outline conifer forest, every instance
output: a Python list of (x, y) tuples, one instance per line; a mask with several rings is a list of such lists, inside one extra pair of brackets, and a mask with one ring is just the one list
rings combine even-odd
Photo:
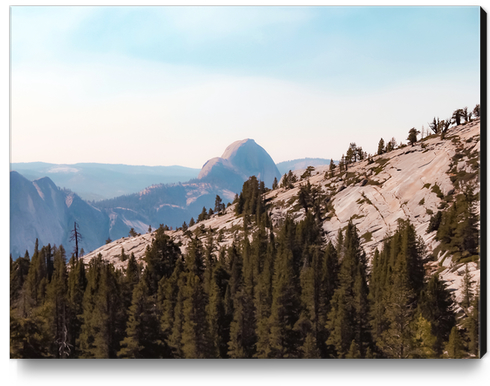
[[(487, 352), (487, 89), (487, 11), (484, 6), (335, 5), (321, 2), (312, 5), (194, 4), (48, 6), (10, 5), (8, 9), (9, 59), (9, 179), (9, 307), (9, 380), (4, 384), (33, 384), (70, 382), (70, 386), (106, 383), (122, 386), (161, 382), (198, 386), (233, 382), (233, 386), (269, 383), (280, 386), (299, 383), (347, 386), (351, 377), (358, 386), (437, 383), (443, 386), (466, 386), (474, 376), (490, 380)], [(76, 359), (110, 359), (114, 361), (85, 361)]]
[[(273, 226), (263, 184), (253, 177), (244, 183), (242, 192), (235, 200), (235, 215), (243, 218), (243, 225), (230, 245), (219, 247), (210, 231), (198, 227), (195, 232), (183, 229), (188, 240), (187, 247), (182, 253), (179, 243), (168, 236), (163, 225), (152, 233), (152, 240), (141, 262), (122, 251), (121, 260), (127, 261), (127, 268), (119, 269), (100, 255), (88, 262), (63, 246), (36, 246), (32, 256), (26, 255), (10, 261), (10, 358), (470, 358), (479, 356), (479, 291), (472, 290), (471, 276), (466, 269), (464, 280), (464, 297), (457, 310), (452, 294), (437, 274), (426, 275), (424, 265), (430, 257), (410, 220), (399, 220), (396, 227), (378, 246), (369, 265), (358, 230), (352, 220), (330, 241), (322, 237), (320, 208), (313, 187), (306, 185), (301, 189), (299, 201), (306, 211), (301, 222), (287, 216), (279, 226)], [(470, 255), (476, 254), (479, 242), (474, 211), (475, 195), (469, 189), (456, 197), (453, 203), (433, 216), (431, 223), (442, 243)]]

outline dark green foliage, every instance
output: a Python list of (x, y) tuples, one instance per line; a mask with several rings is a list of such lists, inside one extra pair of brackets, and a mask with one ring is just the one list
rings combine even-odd
[(80, 348), (81, 352), (80, 356), (84, 358), (115, 358), (119, 348), (119, 343), (122, 339), (124, 334), (124, 323), (126, 319), (120, 288), (119, 276), (114, 269), (113, 265), (103, 262), (100, 255), (90, 261), (87, 279), (87, 287), (84, 295), (83, 302), (82, 326), (79, 341)]
[(221, 266), (217, 265), (213, 269), (208, 298), (209, 298), (206, 309), (207, 321), (209, 328), (209, 357), (224, 358), (226, 357), (228, 339), (225, 338), (229, 335), (229, 326), (227, 322), (224, 305), (224, 294), (221, 287), (223, 274), (226, 274)]
[(411, 358), (437, 358), (436, 352), (434, 349), (436, 342), (436, 337), (432, 334), (432, 330), (431, 323), (424, 318), (421, 314), (418, 314), (413, 323), (412, 329)]
[(310, 208), (314, 215), (317, 222), (320, 223), (321, 219), (322, 212), (321, 207), (321, 190), (316, 186), (312, 186), (308, 180), (305, 185), (301, 185), (298, 195), (298, 199), (299, 203), (304, 210), (307, 215)]
[(441, 140), (445, 138), (445, 134), (446, 134), (451, 124), (451, 119), (445, 119), (447, 120), (442, 120), (440, 123), (440, 129), (439, 129), (441, 136)]
[(381, 252), (375, 251), (372, 266), (369, 297), (371, 306), (370, 315), (370, 322), (372, 330), (372, 335), (381, 356), (403, 358), (412, 357), (413, 333), (411, 326), (414, 319), (420, 293), (424, 285), (424, 244), (416, 235), (413, 225), (408, 221), (399, 220), (398, 227), (394, 234), (385, 240)]
[(286, 247), (281, 246), (276, 258), (274, 268), (274, 272), (272, 285), (273, 291), (271, 310), (271, 315), (269, 319), (270, 330), (269, 341), (270, 352), (268, 357), (277, 358), (293, 358), (298, 356), (298, 333), (293, 329), (299, 315), (299, 305), (297, 282), (295, 278), (293, 264), (293, 252)]
[(427, 321), (431, 323), (432, 329), (432, 333), (437, 339), (434, 349), (441, 355), (443, 341), (447, 341), (451, 330), (456, 325), (456, 320), (453, 308), (453, 300), (450, 293), (447, 289), (445, 283), (440, 280), (437, 274), (431, 277), (427, 284), (425, 289), (421, 293), (418, 308), (421, 314)]
[(377, 154), (380, 155), (384, 153), (385, 151), (385, 144), (383, 138), (381, 138), (378, 144)]
[(329, 169), (329, 177), (331, 178), (333, 177), (335, 172), (336, 166), (333, 160), (333, 159), (330, 160)]
[[(257, 338), (256, 353), (256, 357), (265, 358), (269, 356), (270, 352), (270, 343), (269, 345), (270, 330), (269, 319), (271, 314), (272, 300), (272, 287), (274, 267), (274, 263), (276, 255), (276, 250), (274, 236), (271, 232), (269, 241), (263, 261), (256, 288), (255, 293), (256, 322), (257, 328), (256, 332)], [(254, 241), (254, 245), (258, 244), (263, 245), (259, 238), (261, 234), (257, 233)]]
[(38, 241), (36, 240), (34, 251), (30, 264), (29, 272), (24, 283), (24, 289), (33, 307), (37, 307), (41, 305), (44, 299), (45, 295), (46, 286), (48, 282), (46, 262), (44, 258), (44, 247), (41, 252), (38, 249)]
[(27, 250), (24, 257), (20, 257), (15, 261), (11, 263), (10, 278), (10, 302), (11, 306), (15, 305), (26, 278), (29, 271), (30, 263), (30, 259)]
[(214, 212), (217, 213), (221, 212), (225, 210), (226, 206), (222, 201), (221, 197), (218, 195), (216, 195), (215, 201), (215, 205)]
[[(264, 200), (265, 186), (255, 178), (249, 178), (235, 202), (239, 215), (243, 217), (243, 232), (236, 233), (232, 244), (217, 250), (216, 240), (223, 242), (223, 233), (202, 227), (185, 234), (185, 255), (180, 253), (180, 246), (167, 235), (163, 226), (151, 234), (153, 239), (141, 264), (122, 250), (124, 270), (118, 270), (98, 256), (86, 264), (74, 255), (66, 267), (64, 248), (36, 248), (31, 261), (28, 255), (10, 263), (11, 333), (11, 357), (130, 358), (352, 358), (390, 357), (405, 358), (461, 357), (479, 355), (479, 297), (468, 272), (463, 279), (464, 284), (463, 311), (458, 314), (460, 331), (455, 330), (454, 300), (436, 274), (424, 282), (425, 247), (411, 222), (400, 220), (394, 234), (386, 237), (374, 254), (370, 269), (355, 225), (351, 222), (339, 232), (335, 244), (329, 240), (333, 237), (322, 229), (322, 212), (330, 211), (324, 195), (306, 180), (288, 205), (297, 200), (304, 210), (304, 216), (300, 222), (288, 215), (274, 230)], [(463, 193), (447, 201), (451, 206), (432, 217), (429, 229), (436, 232), (443, 248), (451, 248), (464, 259), (470, 259), (479, 252), (478, 218), (473, 207), (477, 198), (469, 187)], [(350, 162), (361, 160), (365, 155), (358, 146), (350, 146)], [(296, 180), (291, 172), (283, 178), (289, 188)], [(380, 172), (389, 159), (378, 159), (375, 172)], [(215, 209), (224, 210), (217, 195)], [(367, 231), (362, 237), (366, 242), (371, 236)]]
[(274, 177), (274, 180), (272, 186), (272, 190), (276, 190), (279, 186), (278, 184), (277, 177)]
[(429, 122), (429, 127), (433, 132), (434, 134), (438, 134), (439, 132), (440, 126), (440, 122), (438, 117), (436, 121), (436, 118), (434, 117), (432, 122), (430, 124)]
[(331, 309), (327, 317), (326, 329), (330, 332), (326, 344), (332, 345), (339, 357), (346, 357), (350, 350), (353, 339), (359, 350), (362, 358), (365, 354), (371, 340), (369, 326), (368, 290), (366, 276), (366, 257), (360, 245), (360, 239), (355, 226), (350, 221), (344, 235), (339, 234), (337, 250), (340, 256), (339, 286), (335, 291), (330, 304)]
[(205, 220), (209, 218), (208, 213), (205, 207), (203, 207), (202, 211), (198, 216), (197, 221), (198, 223)]
[(69, 329), (71, 324), (68, 299), (67, 294), (67, 278), (66, 257), (64, 248), (61, 246), (56, 251), (54, 255), (54, 268), (51, 280), (47, 287), (47, 295), (45, 305), (48, 322), (50, 329), (50, 333), (52, 345), (49, 352), (55, 357), (65, 358), (70, 356), (73, 346), (70, 342)]
[[(168, 329), (168, 344), (172, 352), (174, 358), (184, 358), (182, 335), (183, 335), (184, 313), (184, 301), (185, 297), (184, 293), (186, 285), (187, 277), (185, 274), (177, 274), (172, 281), (176, 281), (176, 289), (177, 293), (174, 305), (171, 299), (167, 300), (171, 303), (167, 306), (173, 308), (173, 316), (172, 314), (173, 319), (170, 319), (168, 313), (172, 312), (171, 310), (164, 310), (162, 325), (164, 333), (167, 333), (166, 325), (169, 324)], [(177, 270), (178, 264), (176, 268)]]
[(474, 116), (479, 118), (480, 116), (480, 104), (477, 104), (474, 109), (473, 112)]
[(281, 187), (285, 189), (289, 189), (293, 188), (293, 185), (296, 181), (297, 183), (297, 177), (293, 174), (291, 170), (289, 170), (289, 172), (282, 177), (280, 188)]
[(480, 326), (479, 317), (479, 311), (480, 307), (479, 296), (478, 290), (471, 303), (470, 308), (466, 310), (468, 316), (464, 322), (464, 326), (466, 330), (466, 336), (468, 348), (468, 352), (472, 355), (479, 357), (479, 324)]
[(158, 282), (164, 277), (168, 278), (173, 272), (176, 262), (181, 256), (180, 248), (177, 245), (165, 232), (161, 225), (157, 230), (151, 246), (147, 247), (145, 254), (145, 260), (147, 267), (144, 272), (144, 280), (146, 280), (150, 296), (156, 294), (158, 286)]
[(121, 348), (116, 355), (122, 358), (157, 358), (169, 356), (168, 350), (164, 347), (160, 347), (159, 331), (158, 321), (155, 306), (149, 294), (149, 290), (145, 281), (142, 279), (134, 289), (131, 305), (129, 309), (129, 317), (125, 337), (121, 342)]
[(202, 283), (202, 278), (195, 274), (195, 270), (189, 270), (187, 274), (187, 278), (183, 293), (184, 299), (183, 305), (182, 344), (182, 352), (185, 358), (207, 358), (209, 346), (208, 339), (208, 327), (205, 314), (206, 303), (207, 299), (204, 293)]
[(436, 236), (437, 240), (441, 241), (443, 249), (448, 251), (452, 254), (457, 254), (458, 258), (463, 258), (479, 254), (479, 234), (477, 224), (479, 220), (474, 208), (476, 199), (471, 186), (466, 186), (463, 194), (458, 195), (451, 207), (443, 212), (440, 224)]
[(42, 320), (38, 317), (22, 317), (17, 314), (16, 310), (11, 310), (10, 315), (10, 358), (42, 358), (48, 356), (47, 349), (47, 343), (42, 330)]
[(261, 217), (265, 210), (265, 204), (264, 200), (265, 186), (263, 182), (258, 180), (255, 176), (251, 176), (248, 180), (244, 182), (243, 186), (242, 191), (239, 196), (235, 211), (236, 215), (250, 215), (255, 216), (256, 222), (260, 222)]
[(442, 217), (442, 213), (443, 212), (439, 211), (437, 213), (431, 216), (428, 227), (426, 233), (429, 233), (433, 231), (437, 231), (438, 230), (441, 223)]
[(464, 349), (463, 344), (460, 333), (456, 326), (452, 328), (449, 338), (449, 341), (446, 343), (445, 348), (444, 357), (449, 358), (455, 359), (459, 359), (464, 357)]
[(411, 334), (409, 328), (415, 309), (416, 294), (410, 283), (407, 264), (405, 259), (399, 258), (395, 267), (390, 284), (391, 291), (387, 294), (386, 311), (387, 329), (382, 332), (377, 342), (378, 347), (389, 357), (396, 358), (406, 358), (410, 356)]
[(308, 166), (305, 171), (301, 176), (301, 179), (305, 179), (311, 177), (313, 172), (315, 168), (312, 166)]
[(465, 273), (463, 279), (463, 286), (462, 290), (463, 294), (463, 298), (461, 304), (461, 306), (466, 314), (470, 313), (468, 312), (469, 309), (472, 303), (473, 292), (471, 286), (475, 282), (471, 280), (472, 278), (469, 272), (468, 265), (469, 264), (465, 264)]
[(436, 182), (432, 187), (431, 191), (436, 194), (438, 198), (442, 199), (444, 196), (439, 186), (438, 186)]
[(394, 138), (392, 138), (386, 145), (386, 151), (387, 153), (390, 152), (395, 149), (396, 146), (396, 142)]
[(409, 134), (407, 138), (412, 147), (417, 141), (417, 136), (420, 132), (414, 128), (413, 128), (409, 130)]
[(452, 120), (453, 118), (453, 123), (455, 123), (458, 127), (461, 123), (461, 118), (463, 118), (464, 112), (464, 110), (462, 109), (458, 109), (453, 112)]

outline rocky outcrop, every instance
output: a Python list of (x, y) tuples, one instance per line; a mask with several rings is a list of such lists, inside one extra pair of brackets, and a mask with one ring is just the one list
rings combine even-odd
[(60, 189), (47, 177), (35, 180), (31, 182), (15, 171), (10, 171), (10, 252), (15, 260), (27, 250), (31, 255), (37, 238), (40, 246), (49, 244), (54, 245), (63, 244), (68, 252), (72, 249), (69, 240), (70, 232), (76, 220), (82, 230), (83, 240), (79, 246), (87, 251), (92, 250), (103, 244), (108, 235), (108, 220), (106, 215), (84, 201), (74, 193)]
[(228, 182), (229, 186), (233, 190), (240, 190), (243, 183), (251, 176), (256, 176), (259, 180), (264, 181), (266, 186), (271, 187), (275, 178), (280, 179), (280, 174), (274, 162), (268, 153), (252, 139), (246, 139), (232, 143), (226, 148), (222, 156), (214, 158), (206, 162), (199, 174), (198, 179), (203, 181), (212, 182), (219, 180), (223, 182)]
[[(431, 215), (442, 207), (445, 197), (458, 193), (459, 185), (450, 179), (455, 177), (451, 171), (457, 158), (456, 170), (464, 170), (467, 177), (475, 176), (479, 166), (480, 136), (480, 121), (475, 122), (450, 129), (444, 141), (435, 136), (410, 147), (404, 147), (374, 158), (374, 162), (370, 164), (365, 160), (350, 166), (347, 174), (341, 178), (337, 175), (332, 178), (324, 178), (329, 166), (316, 167), (310, 178), (301, 179), (304, 169), (294, 172), (298, 179), (293, 188), (287, 190), (280, 188), (267, 193), (266, 198), (270, 206), (269, 211), (276, 228), (288, 214), (299, 220), (304, 217), (304, 210), (297, 204), (300, 186), (308, 182), (319, 189), (325, 197), (324, 204), (328, 212), (323, 219), (324, 238), (335, 241), (339, 230), (345, 227), (352, 220), (356, 225), (369, 259), (386, 236), (396, 229), (398, 219), (410, 219), (426, 246), (428, 254), (434, 254), (439, 243), (435, 238), (435, 232), (426, 233)], [(197, 227), (212, 228), (218, 245), (229, 245), (240, 230), (243, 218), (234, 216), (234, 205), (226, 210), (225, 214), (216, 215), (191, 227), (189, 231), (194, 231)], [(437, 253), (434, 260), (426, 265), (429, 272), (439, 271), (442, 278), (453, 292), (457, 301), (461, 300), (461, 285), (464, 267), (441, 253)], [(85, 257), (88, 261), (100, 252), (106, 260), (116, 261), (122, 246), (126, 251), (133, 247), (136, 259), (143, 260), (145, 248), (152, 238), (145, 235), (132, 239), (118, 240), (118, 248), (112, 249), (106, 246)], [(168, 234), (181, 243), (183, 252), (189, 239), (180, 231), (169, 231)], [(475, 287), (480, 277), (479, 265), (473, 262), (468, 264)]]

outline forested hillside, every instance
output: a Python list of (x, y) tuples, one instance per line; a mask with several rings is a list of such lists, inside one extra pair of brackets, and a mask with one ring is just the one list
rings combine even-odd
[(434, 119), (433, 134), (418, 140), (417, 133), (409, 132), (408, 145), (379, 141), (378, 154), (366, 154), (361, 147), (351, 143), (339, 164), (287, 173), (269, 189), (255, 177), (248, 178), (231, 206), (226, 207), (218, 196), (213, 208), (175, 230), (162, 226), (141, 236), (134, 233), (84, 256), (69, 258), (63, 246), (36, 248), (34, 254), (11, 262), (11, 357), (94, 358), (474, 358), (480, 356), (479, 313), (480, 309), (479, 120), (467, 115), (452, 127)]

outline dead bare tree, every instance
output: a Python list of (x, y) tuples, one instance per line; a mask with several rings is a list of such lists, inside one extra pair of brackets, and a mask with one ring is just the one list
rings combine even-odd
[(80, 241), (84, 239), (83, 238), (80, 232), (78, 224), (75, 221), (74, 224), (74, 228), (71, 232), (70, 241), (75, 241), (75, 246), (74, 251), (76, 259), (77, 261), (78, 259), (78, 246)]

